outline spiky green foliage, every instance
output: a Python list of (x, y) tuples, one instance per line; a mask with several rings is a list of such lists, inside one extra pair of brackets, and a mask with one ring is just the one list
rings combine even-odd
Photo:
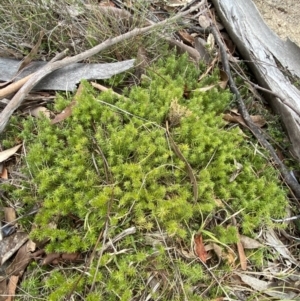
[[(222, 118), (222, 113), (231, 100), (231, 93), (214, 88), (204, 93), (196, 90), (199, 86), (214, 83), (219, 79), (217, 71), (198, 84), (199, 71), (184, 57), (171, 57), (150, 68), (147, 79), (139, 86), (125, 92), (126, 98), (120, 98), (109, 92), (98, 94), (86, 83), (69, 118), (54, 126), (45, 118), (25, 121), (21, 135), (27, 150), (26, 163), (33, 182), (24, 183), (28, 189), (17, 190), (11, 195), (22, 200), (29, 207), (37, 203), (42, 206), (34, 221), (37, 226), (31, 233), (31, 238), (39, 241), (50, 240), (46, 247), (46, 252), (86, 252), (94, 248), (100, 232), (108, 226), (107, 236), (111, 239), (126, 229), (135, 225), (137, 232), (115, 243), (115, 249), (92, 263), (88, 274), (84, 276), (75, 289), (78, 294), (85, 294), (86, 300), (130, 300), (153, 294), (153, 299), (162, 294), (162, 300), (183, 300), (184, 294), (190, 300), (199, 300), (197, 285), (208, 280), (200, 265), (179, 260), (168, 248), (173, 247), (179, 242), (189, 248), (192, 232), (205, 228), (204, 220), (210, 219), (220, 210), (227, 214), (225, 218), (238, 211), (237, 219), (243, 232), (249, 235), (259, 227), (272, 224), (271, 218), (283, 217), (286, 204), (286, 195), (278, 180), (278, 174), (264, 159), (257, 155), (237, 128), (228, 130)], [(56, 271), (46, 277), (45, 282), (50, 294), (50, 300), (61, 300), (71, 288), (78, 278), (77, 271)], [(174, 151), (166, 133), (166, 120), (168, 120), (172, 138), (192, 168), (197, 179), (198, 197), (195, 201), (192, 186), (185, 163)], [(218, 226), (209, 229), (222, 244), (231, 244), (237, 241), (236, 228)], [(149, 233), (159, 233), (164, 239), (150, 245), (146, 238)], [(66, 99), (57, 98), (56, 109), (61, 111), (66, 105)], [(151, 277), (161, 284), (155, 293), (148, 282)], [(242, 164), (243, 168), (234, 180), (229, 180), (237, 168), (235, 162)], [(225, 208), (219, 207), (217, 199), (226, 204)], [(93, 291), (86, 290), (92, 283), (96, 284)], [(56, 223), (56, 228), (50, 227), (51, 223)]]

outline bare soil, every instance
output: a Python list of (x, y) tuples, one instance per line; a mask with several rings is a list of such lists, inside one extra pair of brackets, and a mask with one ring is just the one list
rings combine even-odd
[(275, 32), (283, 39), (289, 38), (294, 42), (300, 47), (300, 0), (253, 0), (263, 17), (265, 21), (271, 29)]

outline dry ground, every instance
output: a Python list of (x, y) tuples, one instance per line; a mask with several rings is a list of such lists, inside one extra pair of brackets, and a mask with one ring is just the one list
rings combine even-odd
[(254, 4), (255, 3), (269, 27), (274, 31), (283, 39), (288, 37), (300, 46), (300, 0), (253, 0)]

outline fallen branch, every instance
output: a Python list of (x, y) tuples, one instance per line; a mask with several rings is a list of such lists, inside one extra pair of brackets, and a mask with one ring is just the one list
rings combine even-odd
[(195, 6), (184, 12), (179, 13), (176, 15), (170, 18), (152, 25), (140, 28), (136, 28), (126, 33), (121, 35), (114, 38), (111, 38), (96, 46), (75, 56), (66, 58), (60, 61), (51, 62), (33, 74), (28, 80), (24, 86), (20, 89), (9, 103), (1, 113), (0, 116), (0, 133), (4, 131), (5, 128), (8, 123), (10, 118), (13, 113), (20, 105), (26, 96), (41, 79), (52, 72), (58, 69), (66, 66), (70, 64), (82, 61), (106, 49), (111, 46), (123, 41), (131, 38), (135, 36), (140, 35), (155, 29), (163, 26), (180, 18), (185, 16), (199, 8), (204, 4), (204, 0), (203, 0)]

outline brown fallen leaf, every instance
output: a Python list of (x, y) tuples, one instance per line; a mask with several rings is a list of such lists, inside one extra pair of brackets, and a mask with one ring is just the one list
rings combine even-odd
[(197, 88), (197, 89), (191, 91), (197, 92), (195, 91), (200, 92), (205, 92), (210, 90), (217, 86), (216, 84), (211, 84), (213, 85), (209, 85), (201, 88)]
[(6, 168), (4, 167), (0, 176), (2, 179), (8, 179), (8, 172)]
[(6, 160), (16, 153), (21, 146), (23, 144), (20, 144), (12, 148), (5, 150), (1, 152), (0, 153), (0, 162), (2, 162)]
[(245, 122), (244, 121), (244, 120), (241, 115), (234, 115), (227, 113), (223, 115), (223, 119), (226, 121), (234, 123), (238, 123), (246, 127), (247, 127)]
[(5, 222), (14, 224), (13, 223), (16, 219), (16, 212), (14, 208), (10, 207), (4, 207), (4, 208)]
[(80, 257), (80, 253), (63, 253), (61, 256), (62, 260), (73, 261), (75, 261), (79, 259)]
[(36, 250), (36, 243), (34, 241), (30, 240), (27, 242), (27, 250), (32, 253), (33, 252)]
[(42, 265), (54, 264), (58, 264), (62, 262), (63, 261), (76, 261), (81, 258), (79, 253), (49, 253), (51, 254), (47, 254), (47, 255), (42, 262)]
[(250, 116), (252, 120), (257, 126), (261, 128), (262, 127), (266, 124), (266, 120), (260, 115), (252, 115)]
[(182, 30), (183, 31), (179, 31), (178, 33), (183, 41), (189, 43), (190, 45), (194, 45), (194, 37), (192, 36), (187, 32)]
[[(0, 284), (0, 301), (6, 301), (7, 298), (6, 294), (7, 296), (7, 281), (5, 277), (1, 277)], [(3, 278), (5, 279), (2, 279)]]
[(0, 99), (2, 99), (8, 97), (13, 93), (19, 90), (29, 79), (32, 75), (33, 74), (31, 74), (16, 81), (11, 83), (11, 84), (0, 90)]
[(238, 240), (237, 244), (239, 259), (240, 259), (241, 269), (245, 271), (246, 269), (247, 271), (247, 260), (244, 249), (243, 245), (240, 240), (239, 242)]
[(196, 234), (194, 237), (194, 241), (195, 245), (194, 246), (194, 250), (196, 254), (200, 259), (202, 262), (206, 263), (207, 257), (207, 253), (205, 249), (205, 247), (203, 243), (203, 239), (201, 234)]
[(254, 249), (263, 247), (263, 245), (256, 240), (251, 238), (244, 235), (240, 235), (240, 240), (243, 245), (244, 248), (247, 249)]
[(32, 245), (31, 244), (31, 242), (29, 241), (23, 245), (18, 251), (15, 257), (10, 265), (5, 270), (7, 275), (13, 275), (18, 276), (22, 275), (27, 266), (32, 259), (31, 253), (28, 246)]
[(224, 261), (231, 265), (235, 264), (236, 256), (232, 249), (227, 248), (226, 251), (221, 248), (218, 244), (214, 243), (212, 245), (215, 253), (220, 261)]
[(77, 98), (81, 95), (83, 88), (82, 84), (80, 84), (73, 99), (69, 105), (59, 114), (55, 116), (55, 117), (51, 122), (51, 124), (55, 124), (60, 122), (67, 118), (72, 114), (72, 110), (73, 108), (77, 103)]
[[(242, 116), (240, 115), (234, 114), (228, 114), (228, 113), (223, 115), (223, 119), (229, 122), (238, 123), (246, 127), (248, 127), (247, 126)], [(253, 115), (251, 116), (250, 116), (253, 122), (259, 127), (263, 127), (266, 123), (265, 119), (262, 116), (258, 115)]]
[(43, 259), (42, 263), (43, 267), (45, 265), (47, 265), (51, 263), (56, 259), (60, 258), (60, 254), (58, 253), (49, 253), (51, 254), (47, 254), (47, 256)]
[(49, 111), (46, 107), (40, 106), (34, 108), (29, 110), (30, 115), (31, 115), (38, 118), (42, 116), (43, 115), (49, 119), (50, 119), (51, 115), (50, 109)]
[(14, 300), (15, 292), (16, 292), (17, 284), (19, 280), (19, 276), (16, 276), (12, 275), (9, 280), (8, 286), (7, 289), (7, 294), (9, 295), (5, 301), (10, 301)]
[(54, 119), (52, 119), (51, 124), (56, 124), (64, 120), (70, 116), (71, 116), (73, 107), (77, 104), (77, 102), (73, 100), (62, 112), (57, 115), (56, 115)]
[(230, 108), (230, 113), (232, 113), (234, 115), (241, 115), (239, 112), (238, 108), (232, 108), (231, 110)]
[(203, 28), (208, 28), (212, 23), (212, 21), (208, 16), (201, 14), (198, 19), (198, 21), (199, 25)]

